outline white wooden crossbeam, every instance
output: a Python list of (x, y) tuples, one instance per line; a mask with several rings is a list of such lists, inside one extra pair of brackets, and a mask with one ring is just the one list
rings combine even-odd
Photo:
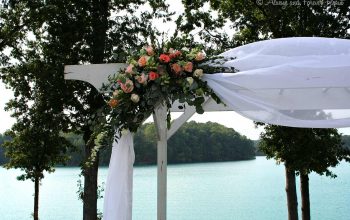
[[(65, 74), (64, 77), (67, 80), (78, 80), (87, 82), (94, 86), (98, 91), (104, 83), (108, 83), (108, 76), (112, 74), (116, 74), (128, 65), (124, 63), (112, 63), (110, 64), (100, 64), (78, 65), (66, 65), (64, 71)], [(221, 104), (219, 106), (214, 100), (209, 100), (204, 109), (206, 112), (215, 111), (233, 111)], [(184, 112), (184, 109), (179, 109), (178, 106), (183, 105), (178, 102), (175, 102), (170, 110), (173, 112)]]

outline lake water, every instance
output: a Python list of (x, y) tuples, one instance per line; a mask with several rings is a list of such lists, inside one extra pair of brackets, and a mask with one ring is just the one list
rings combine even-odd
[[(170, 165), (168, 169), (168, 220), (276, 220), (287, 219), (284, 170), (283, 165), (276, 165), (273, 160), (267, 160), (263, 157), (259, 157), (255, 160), (234, 162), (193, 164), (185, 165)], [(40, 206), (39, 214), (41, 220), (82, 220), (82, 204), (77, 197), (77, 181), (80, 172), (79, 168), (58, 168), (54, 174), (47, 174), (41, 185)], [(338, 176), (336, 180), (311, 174), (310, 179), (311, 207), (312, 220), (350, 220), (350, 164), (341, 163), (337, 168), (333, 169)], [(0, 220), (23, 220), (30, 219), (33, 203), (33, 183), (29, 181), (17, 181), (15, 177), (21, 173), (17, 170), (6, 170), (0, 167)], [(156, 166), (147, 167), (136, 167), (134, 171), (134, 193), (133, 220), (156, 220)], [(104, 182), (106, 178), (107, 168), (101, 168), (99, 176), (100, 182)], [(102, 211), (103, 199), (99, 199), (99, 207)]]

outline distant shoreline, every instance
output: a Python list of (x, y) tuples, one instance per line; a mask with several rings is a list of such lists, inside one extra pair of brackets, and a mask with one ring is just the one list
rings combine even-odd
[[(245, 159), (236, 160), (222, 161), (217, 161), (199, 162), (193, 162), (175, 163), (168, 163), (168, 165), (182, 165), (195, 164), (199, 164), (216, 163), (220, 163), (233, 162), (237, 162), (246, 161), (255, 160), (257, 156), (258, 157), (264, 157), (266, 156), (257, 155), (253, 158)], [(145, 167), (156, 166), (158, 165), (154, 163), (150, 164), (143, 164), (137, 163), (139, 164), (134, 164), (134, 167)], [(63, 166), (56, 166), (56, 168), (72, 168), (76, 167), (79, 168), (80, 166), (69, 165), (65, 166), (61, 165)], [(107, 167), (108, 169), (108, 165), (99, 165), (99, 168)]]

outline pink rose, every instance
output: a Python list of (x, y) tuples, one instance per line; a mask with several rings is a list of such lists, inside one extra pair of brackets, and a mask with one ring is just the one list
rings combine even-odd
[(122, 90), (126, 93), (129, 93), (133, 91), (134, 87), (134, 86), (133, 82), (129, 79), (127, 79), (125, 83), (121, 83), (120, 86)]
[(159, 58), (160, 61), (164, 63), (166, 63), (170, 62), (170, 58), (171, 59), (168, 55), (164, 54), (161, 54)]
[(153, 81), (157, 79), (158, 77), (159, 79), (159, 74), (155, 72), (151, 71), (149, 74), (149, 80), (152, 80)]
[(135, 65), (131, 64), (126, 68), (125, 72), (129, 74), (134, 74), (133, 70), (134, 66)]
[(147, 82), (148, 76), (143, 73), (142, 72), (141, 76), (137, 76), (136, 79), (138, 82), (139, 83), (144, 85), (148, 83)]
[(170, 55), (169, 55), (171, 59), (177, 58), (178, 57), (182, 55), (181, 51), (177, 50), (175, 52), (174, 50), (171, 54), (170, 52)]
[(147, 53), (149, 56), (153, 56), (155, 54), (154, 51), (153, 47), (151, 46), (147, 46), (149, 47), (145, 47), (147, 48), (145, 49)]

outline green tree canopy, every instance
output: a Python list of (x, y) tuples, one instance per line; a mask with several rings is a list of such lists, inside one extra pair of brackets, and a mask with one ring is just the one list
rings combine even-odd
[(268, 158), (273, 158), (278, 161), (288, 163), (289, 168), (303, 174), (308, 174), (312, 172), (315, 172), (321, 175), (325, 174), (334, 177), (334, 175), (328, 168), (337, 166), (341, 160), (350, 158), (350, 152), (342, 145), (341, 136), (336, 129), (313, 129), (291, 128), (286, 129), (280, 126), (267, 125), (264, 132), (261, 134), (260, 149), (265, 153)]

